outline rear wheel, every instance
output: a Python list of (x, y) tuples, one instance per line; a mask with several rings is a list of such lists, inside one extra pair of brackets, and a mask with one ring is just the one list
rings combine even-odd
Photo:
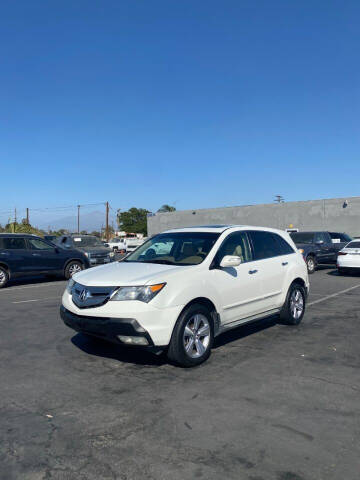
[(83, 264), (79, 261), (72, 261), (67, 264), (67, 265), (64, 272), (64, 275), (66, 279), (70, 279), (73, 275), (83, 270), (84, 268)]
[(286, 299), (286, 300), (280, 313), (280, 318), (283, 323), (290, 325), (298, 325), (301, 321), (304, 315), (305, 311), (306, 296), (304, 287), (299, 284), (295, 283), (290, 286)]
[(178, 364), (184, 367), (190, 367), (198, 365), (202, 363), (209, 358), (213, 341), (213, 328), (211, 314), (208, 308), (200, 304), (194, 304), (184, 310), (180, 316), (174, 328), (168, 351), (168, 358)]
[(306, 260), (307, 269), (309, 274), (311, 274), (315, 272), (317, 264), (315, 257), (311, 255), (309, 255)]
[(2, 267), (0, 267), (0, 288), (4, 288), (7, 284), (9, 280), (9, 275), (6, 269)]

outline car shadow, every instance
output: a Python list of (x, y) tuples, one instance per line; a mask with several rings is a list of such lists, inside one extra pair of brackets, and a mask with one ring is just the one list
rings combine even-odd
[(360, 272), (355, 272), (357, 271), (344, 273), (339, 273), (338, 270), (334, 270), (326, 273), (329, 274), (327, 275), (342, 277), (352, 277), (357, 278), (360, 276), (359, 274)]
[(66, 280), (65, 279), (59, 276), (49, 276), (40, 275), (38, 276), (33, 276), (11, 279), (10, 280), (6, 288), (9, 288), (17, 286), (36, 285), (36, 284), (49, 283), (63, 282)]
[(279, 315), (274, 315), (264, 319), (257, 320), (253, 322), (246, 324), (230, 330), (221, 334), (215, 338), (213, 348), (215, 349), (237, 340), (243, 339), (249, 336), (260, 332), (269, 328), (273, 327), (279, 323)]
[(139, 347), (128, 347), (105, 341), (99, 338), (87, 336), (80, 333), (78, 333), (71, 338), (71, 342), (78, 348), (87, 354), (99, 357), (114, 359), (120, 362), (140, 365), (145, 366), (154, 366), (158, 367), (168, 363), (163, 353), (158, 355), (147, 351)]

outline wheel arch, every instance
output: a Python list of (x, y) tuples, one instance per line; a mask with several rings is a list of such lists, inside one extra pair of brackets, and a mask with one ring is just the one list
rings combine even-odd
[(85, 266), (85, 262), (82, 259), (78, 258), (70, 258), (69, 260), (68, 258), (64, 264), (63, 271), (65, 272), (66, 269), (70, 262), (76, 261), (80, 263), (84, 266)]
[(306, 289), (306, 284), (304, 280), (300, 277), (296, 277), (298, 278), (295, 278), (292, 282), (290, 286), (294, 284), (298, 284), (304, 288)]
[(179, 317), (184, 311), (184, 310), (194, 304), (200, 304), (208, 308), (211, 314), (211, 318), (213, 323), (214, 333), (216, 336), (218, 329), (219, 331), (220, 323), (220, 316), (213, 301), (206, 297), (196, 297), (187, 303), (181, 311)]
[(0, 262), (0, 267), (4, 268), (8, 274), (9, 276), (10, 279), (11, 273), (9, 266), (6, 263), (2, 262)]

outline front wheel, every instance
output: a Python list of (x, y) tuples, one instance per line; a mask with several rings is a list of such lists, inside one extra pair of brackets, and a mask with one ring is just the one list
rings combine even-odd
[(210, 311), (204, 306), (200, 304), (194, 304), (184, 310), (180, 316), (174, 328), (167, 355), (170, 360), (184, 367), (192, 367), (200, 364), (209, 358), (214, 338), (212, 320)]
[(306, 260), (307, 269), (309, 274), (313, 274), (315, 272), (317, 264), (315, 257), (311, 255), (309, 255)]
[(9, 275), (6, 269), (2, 267), (0, 267), (0, 288), (4, 288), (7, 284), (9, 280)]
[(64, 272), (64, 275), (66, 279), (70, 279), (73, 275), (83, 270), (84, 268), (83, 264), (79, 261), (72, 261), (67, 264), (67, 265)]
[(301, 321), (304, 315), (305, 311), (306, 296), (304, 287), (296, 283), (290, 286), (285, 302), (280, 313), (280, 318), (283, 323), (290, 325), (298, 325)]

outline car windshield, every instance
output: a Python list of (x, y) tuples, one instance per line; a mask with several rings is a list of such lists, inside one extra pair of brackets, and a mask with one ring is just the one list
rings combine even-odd
[(313, 243), (314, 239), (314, 235), (313, 233), (301, 232), (296, 232), (294, 233), (290, 233), (290, 237), (291, 237), (295, 244), (299, 244), (303, 243), (305, 244), (309, 244)]
[(99, 239), (97, 237), (93, 236), (74, 236), (73, 239), (74, 245), (80, 247), (94, 247), (96, 246), (103, 247), (103, 245)]
[(153, 237), (147, 241), (124, 260), (126, 262), (135, 262), (154, 263), (183, 266), (186, 265), (196, 265), (202, 263), (214, 245), (220, 234), (209, 232), (180, 232), (176, 233), (160, 234)]

